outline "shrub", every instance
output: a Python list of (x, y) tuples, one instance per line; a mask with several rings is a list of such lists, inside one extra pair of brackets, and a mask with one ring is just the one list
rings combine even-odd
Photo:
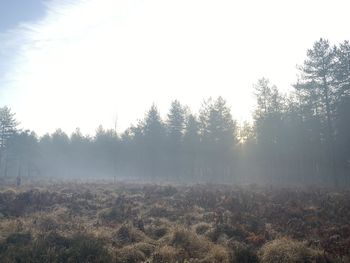
[(174, 247), (166, 245), (157, 249), (153, 255), (152, 260), (152, 262), (157, 263), (173, 263), (177, 262), (177, 258), (178, 254), (176, 249)]
[(203, 222), (201, 222), (194, 226), (195, 232), (200, 235), (202, 235), (206, 233), (211, 227), (211, 225), (207, 223)]
[(220, 238), (223, 234), (224, 235), (229, 238), (233, 237), (237, 238), (241, 240), (245, 239), (246, 234), (245, 231), (238, 226), (236, 226), (225, 224), (217, 224), (212, 230), (208, 232), (208, 236), (213, 242), (217, 242)]
[(48, 234), (40, 236), (34, 240), (27, 234), (14, 233), (7, 238), (5, 243), (0, 245), (0, 262), (15, 262), (19, 263), (30, 262), (51, 262), (55, 263), (62, 262), (73, 262), (80, 263), (87, 262), (94, 263), (111, 262), (112, 258), (108, 252), (104, 247), (104, 242), (84, 234), (78, 234), (70, 238), (64, 237), (56, 233), (52, 232)]
[(170, 211), (167, 207), (160, 205), (155, 205), (150, 209), (149, 214), (152, 217), (162, 217), (164, 218), (169, 217), (173, 214), (171, 210)]
[(168, 232), (168, 228), (164, 226), (158, 226), (160, 227), (155, 226), (151, 226), (151, 227), (146, 228), (146, 232), (151, 238), (155, 239), (159, 239), (165, 236)]
[[(89, 262), (99, 263), (106, 262), (110, 262), (112, 259), (106, 248), (104, 247), (104, 243), (102, 240), (96, 239), (90, 236), (82, 235), (75, 235), (70, 241), (70, 246), (63, 255), (63, 258), (66, 258), (68, 262), (82, 263)], [(65, 260), (62, 261), (65, 262)]]
[(206, 263), (228, 263), (230, 259), (230, 257), (228, 251), (223, 247), (217, 245), (213, 245), (215, 246), (212, 246), (207, 256), (202, 260), (199, 262)]
[(206, 239), (201, 238), (193, 232), (184, 228), (180, 227), (176, 227), (171, 234), (170, 244), (177, 248), (183, 250), (186, 255), (186, 257), (191, 258), (197, 258), (202, 257), (208, 252), (209, 248), (209, 243)]
[(54, 218), (49, 216), (41, 216), (41, 217), (35, 220), (34, 223), (36, 225), (37, 225), (39, 229), (45, 232), (57, 230), (60, 226)]
[(116, 254), (116, 263), (136, 263), (144, 261), (146, 259), (145, 254), (134, 246), (130, 245), (128, 246), (126, 246), (118, 250)]
[(234, 240), (229, 240), (228, 245), (232, 252), (231, 255), (231, 262), (238, 263), (258, 263), (259, 261), (258, 257), (255, 251), (251, 249), (244, 244)]
[(29, 243), (32, 239), (32, 237), (30, 233), (11, 233), (6, 239), (6, 244), (19, 245), (25, 245)]
[(154, 252), (155, 248), (155, 245), (148, 243), (142, 242), (138, 242), (140, 243), (135, 243), (133, 246), (138, 250), (144, 253), (146, 257), (152, 256), (150, 255)]
[(124, 245), (142, 241), (145, 239), (144, 233), (140, 231), (130, 225), (126, 224), (123, 224), (117, 231), (114, 236), (113, 239), (113, 240), (117, 245), (122, 246)]
[(258, 257), (255, 252), (247, 248), (243, 248), (245, 249), (235, 251), (233, 254), (233, 258), (234, 262), (241, 263), (258, 263), (259, 261)]
[(132, 205), (128, 199), (123, 195), (119, 195), (116, 199), (112, 207), (108, 209), (107, 209), (100, 214), (101, 219), (108, 222), (109, 221), (115, 221), (120, 223), (135, 216), (133, 211), (132, 210)]
[(306, 262), (314, 262), (317, 257), (321, 254), (317, 251), (307, 247), (303, 242), (296, 241), (286, 238), (279, 238), (281, 239), (276, 239), (266, 244), (260, 249), (259, 254), (260, 261), (263, 263), (285, 263)]

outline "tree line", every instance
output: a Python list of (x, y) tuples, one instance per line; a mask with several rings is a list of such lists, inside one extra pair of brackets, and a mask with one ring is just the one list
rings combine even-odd
[(14, 115), (8, 107), (0, 107), (0, 172), (2, 177), (13, 175), (32, 176), (37, 175), (70, 176), (114, 176), (125, 178), (187, 182), (251, 182), (282, 183), (323, 183), (337, 186), (350, 183), (350, 46), (348, 40), (336, 45), (331, 45), (327, 39), (319, 39), (308, 52), (305, 61), (299, 68), (300, 75), (294, 86), (294, 91), (284, 95), (266, 79), (260, 79), (255, 86), (256, 107), (253, 117), (253, 122), (239, 125), (232, 117), (230, 108), (222, 97), (206, 99), (197, 114), (192, 113), (190, 109), (176, 100), (172, 102), (166, 118), (162, 119), (156, 105), (152, 105), (142, 120), (119, 134), (114, 130), (107, 130), (100, 126), (94, 136), (83, 136), (79, 129), (69, 136), (61, 130), (39, 137), (34, 132), (17, 129), (18, 124)]

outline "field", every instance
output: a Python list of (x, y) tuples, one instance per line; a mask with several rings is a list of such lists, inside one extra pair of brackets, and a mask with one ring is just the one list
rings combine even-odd
[(210, 185), (181, 186), (103, 182), (85, 183), (61, 182), (52, 183), (32, 182), (20, 187), (0, 186), (0, 262), (205, 262), (350, 262), (350, 193), (346, 191), (336, 192), (323, 188), (283, 188), (279, 187)]

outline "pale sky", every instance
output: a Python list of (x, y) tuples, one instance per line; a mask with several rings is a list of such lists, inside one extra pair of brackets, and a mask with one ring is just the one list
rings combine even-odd
[[(14, 111), (23, 128), (34, 130), (40, 135), (61, 128), (69, 134), (79, 126), (84, 134), (93, 134), (99, 124), (112, 129), (117, 115), (119, 132), (142, 118), (154, 101), (164, 118), (172, 100), (177, 99), (196, 112), (205, 98), (223, 96), (231, 107), (234, 118), (240, 121), (249, 120), (254, 107), (253, 86), (260, 77), (267, 77), (283, 91), (288, 91), (297, 78), (296, 64), (302, 64), (307, 51), (319, 37), (329, 38), (333, 45), (350, 38), (349, 19), (350, 1), (295, 0), (291, 1), (271, 0), (230, 1), (220, 0), (146, 0), (59, 0), (53, 1), (45, 0), (44, 15), (36, 15), (31, 18), (21, 19), (5, 28), (0, 28), (0, 106), (7, 105)], [(12, 0), (0, 0), (0, 9), (5, 9)], [(0, 24), (7, 19), (0, 15)]]

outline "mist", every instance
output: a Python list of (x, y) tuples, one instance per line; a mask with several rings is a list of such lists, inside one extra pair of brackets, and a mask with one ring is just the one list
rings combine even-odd
[(13, 0), (0, 2), (0, 262), (13, 263), (46, 262), (135, 263), (277, 263), (340, 263), (350, 262), (350, 50), (348, 23), (349, 2), (342, 0), (275, 1), (143, 0)]
[(98, 126), (94, 135), (83, 135), (78, 127), (74, 133), (68, 135), (59, 128), (53, 133), (38, 137), (34, 131), (17, 129), (17, 120), (9, 107), (1, 108), (0, 128), (1, 132), (1, 177), (16, 176), (30, 177), (34, 176), (72, 178), (85, 178), (138, 181), (158, 183), (207, 183), (285, 185), (319, 185), (348, 187), (350, 167), (350, 118), (350, 48), (348, 40), (333, 46), (328, 40), (320, 38), (306, 52), (305, 63), (299, 66), (300, 77), (295, 80), (294, 90), (288, 93), (283, 93), (266, 78), (259, 79), (254, 86), (255, 107), (251, 122), (237, 122), (232, 116), (231, 108), (223, 97), (204, 99), (198, 112), (193, 112), (190, 107), (182, 104), (178, 100), (174, 100), (166, 113), (162, 115), (155, 104), (151, 105), (142, 118), (123, 132)]

